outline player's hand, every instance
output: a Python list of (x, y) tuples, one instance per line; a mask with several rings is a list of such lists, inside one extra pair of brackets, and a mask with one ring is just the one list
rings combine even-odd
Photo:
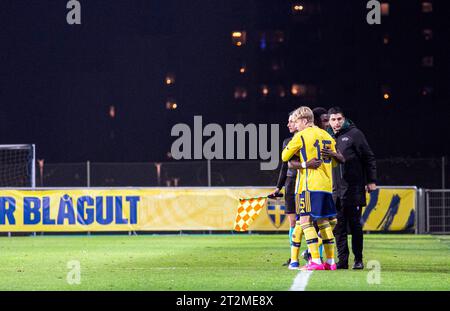
[(282, 190), (278, 188), (276, 188), (275, 191), (274, 191), (269, 195), (275, 195), (280, 194), (278, 193)]
[(281, 189), (277, 188), (276, 187), (275, 191), (268, 195), (268, 198), (274, 198), (278, 196), (279, 196), (279, 194)]
[(329, 158), (333, 158), (337, 156), (336, 152), (333, 152), (331, 149), (325, 148), (321, 150), (321, 155), (324, 157)]
[(376, 184), (374, 183), (368, 183), (370, 184), (366, 185), (366, 191), (370, 193), (371, 192), (375, 191), (376, 189)]
[(321, 160), (314, 158), (306, 162), (306, 168), (312, 169), (316, 169), (322, 164), (322, 160)]
[(300, 161), (296, 160), (290, 160), (288, 163), (288, 168), (291, 169), (301, 169), (301, 165)]

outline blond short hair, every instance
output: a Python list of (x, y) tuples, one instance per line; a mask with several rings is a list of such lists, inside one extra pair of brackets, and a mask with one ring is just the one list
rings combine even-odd
[(306, 119), (309, 123), (313, 123), (314, 121), (314, 116), (313, 112), (310, 108), (305, 106), (301, 106), (293, 112), (294, 121), (299, 119), (302, 118)]

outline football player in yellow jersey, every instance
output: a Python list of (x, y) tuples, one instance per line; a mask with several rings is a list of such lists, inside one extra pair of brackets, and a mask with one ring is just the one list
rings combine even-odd
[[(303, 231), (311, 256), (311, 260), (304, 268), (308, 270), (335, 270), (336, 266), (334, 260), (334, 238), (331, 226), (328, 219), (336, 216), (336, 210), (332, 196), (332, 171), (333, 159), (329, 157), (321, 157), (321, 150), (326, 149), (336, 152), (334, 139), (325, 131), (314, 125), (314, 119), (312, 110), (307, 107), (300, 107), (294, 113), (297, 128), (299, 131), (293, 138), (285, 148), (282, 153), (282, 160), (285, 162), (289, 161), (293, 155), (298, 154), (303, 162), (316, 158), (322, 160), (322, 164), (316, 169), (308, 169), (303, 165), (297, 177), (296, 190), (296, 202), (298, 210), (299, 221), (297, 221), (293, 237), (293, 242), (299, 242), (297, 236), (301, 236), (301, 231)], [(320, 258), (318, 247), (318, 235), (313, 225), (314, 220), (317, 222), (324, 246), (326, 258), (326, 262), (323, 264)], [(294, 258), (298, 258), (298, 247), (292, 246), (290, 269), (294, 269), (299, 267), (298, 259), (293, 262)]]

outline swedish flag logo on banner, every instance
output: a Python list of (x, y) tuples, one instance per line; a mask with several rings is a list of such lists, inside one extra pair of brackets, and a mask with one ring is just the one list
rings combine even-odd
[(267, 206), (267, 213), (269, 217), (269, 218), (273, 224), (277, 229), (282, 225), (286, 217), (285, 212), (286, 209), (284, 204), (271, 204)]

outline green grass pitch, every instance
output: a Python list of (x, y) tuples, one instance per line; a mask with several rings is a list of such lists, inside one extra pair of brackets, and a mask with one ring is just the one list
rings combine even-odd
[[(142, 235), (138, 236), (51, 236), (0, 238), (0, 290), (224, 290), (289, 290), (298, 271), (291, 271), (280, 265), (290, 256), (286, 235)], [(376, 259), (381, 265), (380, 284), (367, 284), (367, 277), (371, 270), (355, 271), (314, 271), (305, 290), (450, 290), (450, 236), (383, 235), (371, 234), (365, 236), (365, 262)], [(67, 263), (76, 259), (80, 264), (80, 284), (69, 285), (67, 281), (68, 268)]]

